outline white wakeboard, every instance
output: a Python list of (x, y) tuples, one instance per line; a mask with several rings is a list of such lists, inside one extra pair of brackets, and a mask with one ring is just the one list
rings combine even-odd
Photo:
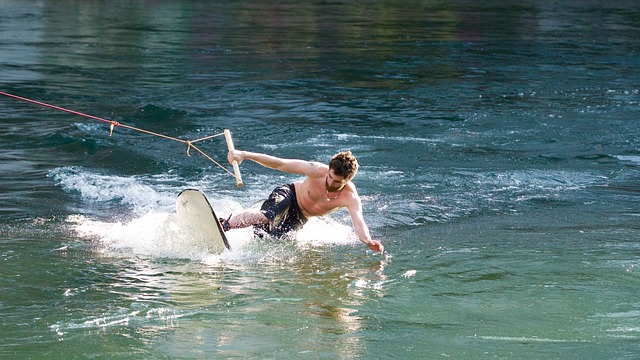
[(176, 208), (178, 220), (187, 226), (187, 234), (195, 240), (202, 241), (210, 251), (217, 254), (222, 253), (225, 249), (230, 249), (230, 246), (217, 217), (214, 211), (205, 195), (202, 191), (195, 189), (186, 189), (179, 194), (176, 200)]

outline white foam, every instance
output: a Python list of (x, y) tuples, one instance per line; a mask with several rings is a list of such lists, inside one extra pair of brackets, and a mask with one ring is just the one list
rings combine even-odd
[(226, 235), (233, 249), (220, 255), (212, 254), (203, 240), (191, 236), (188, 230), (178, 222), (174, 214), (151, 212), (127, 223), (119, 222), (109, 222), (94, 220), (82, 215), (72, 215), (66, 219), (71, 228), (79, 237), (96, 241), (103, 246), (103, 251), (107, 253), (145, 255), (154, 257), (188, 259), (212, 263), (216, 263), (222, 260), (237, 261), (261, 258), (271, 249), (276, 248), (292, 252), (298, 248), (324, 246), (335, 244), (347, 244), (356, 242), (355, 237), (349, 226), (340, 224), (333, 220), (313, 218), (299, 234), (296, 240), (287, 242), (284, 246), (275, 240), (270, 240), (265, 244), (254, 244), (253, 231), (249, 228), (229, 231)]
[(587, 342), (583, 340), (565, 339), (558, 339), (539, 337), (531, 336), (533, 337), (521, 337), (499, 336), (473, 336), (475, 337), (486, 340), (504, 341), (526, 343), (526, 342), (547, 343), (566, 343), (570, 342), (572, 343), (576, 343)]
[(201, 239), (192, 237), (187, 229), (177, 221), (175, 214), (151, 212), (126, 223), (95, 220), (83, 215), (72, 215), (67, 218), (67, 222), (72, 230), (81, 238), (93, 240), (100, 245), (100, 251), (107, 255), (141, 255), (162, 258), (187, 259), (213, 264), (224, 262), (245, 262), (278, 263), (284, 261), (290, 261), (298, 250), (308, 247), (319, 247), (358, 242), (350, 227), (329, 219), (312, 218), (294, 241), (269, 240), (259, 241), (254, 238), (252, 228), (232, 230), (226, 233), (232, 250), (217, 254), (211, 253), (206, 243)]
[(621, 161), (630, 162), (637, 164), (640, 164), (640, 156), (636, 156), (628, 155), (630, 156), (619, 155), (614, 156), (614, 157)]
[(407, 270), (406, 272), (401, 275), (401, 276), (406, 278), (415, 277), (417, 270)]
[(355, 242), (357, 239), (350, 226), (341, 223), (329, 217), (322, 218), (311, 218), (297, 234), (297, 242), (301, 245), (309, 245), (313, 246), (331, 244), (346, 244)]
[(124, 204), (131, 206), (135, 214), (140, 215), (144, 214), (154, 209), (171, 206), (174, 201), (167, 193), (159, 192), (157, 188), (150, 183), (146, 183), (143, 178), (108, 175), (94, 173), (80, 167), (65, 167), (52, 170), (49, 174), (65, 190), (71, 192), (78, 192), (82, 198), (89, 201), (102, 202), (119, 201)]
[(132, 219), (129, 223), (118, 222), (110, 223), (97, 220), (93, 220), (81, 215), (70, 216), (67, 220), (71, 227), (79, 237), (95, 240), (103, 246), (102, 251), (115, 254), (125, 254), (146, 255), (154, 257), (177, 258), (184, 258), (196, 260), (204, 260), (211, 255), (203, 242), (189, 237), (186, 232), (177, 222), (174, 214), (160, 213), (149, 213), (141, 217)]
[(184, 317), (187, 313), (175, 309), (167, 308), (157, 308), (146, 311), (146, 313), (138, 310), (122, 313), (118, 313), (111, 315), (89, 317), (83, 320), (52, 324), (49, 328), (54, 331), (60, 336), (64, 336), (69, 330), (80, 329), (104, 329), (114, 327), (124, 327), (129, 326), (130, 322), (154, 321), (167, 324), (171, 324), (177, 319)]

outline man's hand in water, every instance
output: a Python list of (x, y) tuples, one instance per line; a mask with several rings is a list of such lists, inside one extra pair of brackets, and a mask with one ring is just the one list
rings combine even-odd
[(384, 251), (384, 247), (380, 242), (375, 240), (371, 240), (368, 246), (371, 250), (376, 251), (380, 253), (383, 253)]

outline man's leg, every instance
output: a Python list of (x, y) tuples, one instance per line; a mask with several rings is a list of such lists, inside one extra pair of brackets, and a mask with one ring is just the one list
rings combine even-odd
[(264, 201), (259, 209), (249, 209), (235, 215), (226, 220), (222, 219), (220, 221), (224, 231), (232, 229), (243, 228), (250, 226), (257, 226), (271, 223), (265, 231), (271, 232), (271, 226), (275, 226), (281, 222), (284, 216), (285, 220), (292, 200), (291, 194), (292, 190), (295, 197), (295, 190), (292, 185), (283, 185), (273, 190), (268, 199)]
[(230, 219), (227, 220), (230, 229), (234, 229), (243, 228), (254, 225), (264, 224), (269, 222), (266, 216), (259, 210), (247, 210), (232, 216)]

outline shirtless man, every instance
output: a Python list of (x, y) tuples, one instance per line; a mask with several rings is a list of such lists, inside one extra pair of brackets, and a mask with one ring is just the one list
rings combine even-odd
[(322, 216), (340, 208), (348, 209), (357, 238), (372, 250), (382, 253), (385, 249), (379, 241), (372, 240), (367, 226), (364, 221), (361, 201), (355, 186), (351, 181), (358, 169), (357, 159), (349, 151), (336, 154), (327, 165), (317, 162), (294, 159), (284, 159), (264, 154), (245, 151), (234, 150), (229, 152), (228, 157), (229, 162), (236, 161), (240, 164), (245, 159), (253, 161), (263, 166), (285, 172), (307, 176), (304, 180), (276, 188), (265, 201), (259, 210), (248, 210), (233, 216), (226, 220), (221, 219), (222, 226), (226, 230), (251, 226), (263, 230), (272, 236), (279, 237), (289, 232), (300, 230), (311, 216)]

